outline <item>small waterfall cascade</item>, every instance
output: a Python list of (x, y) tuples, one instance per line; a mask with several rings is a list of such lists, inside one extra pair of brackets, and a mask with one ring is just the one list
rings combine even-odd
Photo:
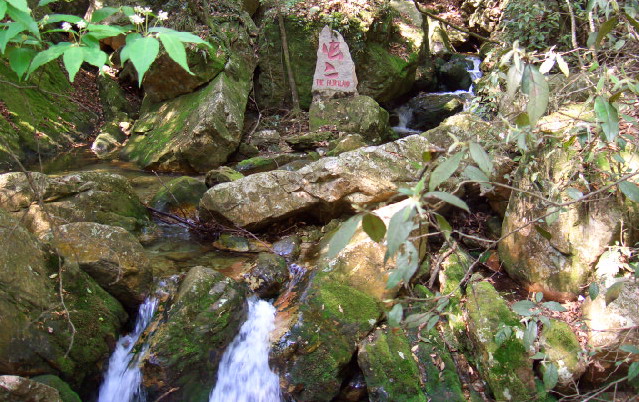
[[(146, 400), (146, 396), (141, 386), (142, 380), (142, 375), (139, 365), (149, 345), (143, 345), (140, 351), (133, 351), (140, 337), (151, 322), (161, 300), (166, 293), (167, 281), (160, 281), (157, 290), (140, 305), (133, 332), (121, 337), (118, 341), (115, 349), (109, 360), (108, 369), (104, 376), (104, 380), (99, 390), (98, 402), (141, 402)], [(178, 278), (170, 278), (175, 282)]]
[(269, 334), (274, 329), (275, 309), (272, 304), (252, 296), (248, 301), (249, 312), (247, 320), (242, 326), (239, 333), (228, 347), (223, 356), (218, 370), (216, 386), (211, 392), (209, 402), (278, 402), (282, 400), (278, 375), (271, 371), (268, 362), (270, 347)]
[(467, 60), (472, 61), (473, 65), (472, 69), (467, 71), (469, 72), (472, 82), (472, 83), (468, 91), (468, 94), (475, 95), (474, 90), (475, 82), (482, 77), (482, 73), (480, 69), (481, 61), (480, 57), (474, 56), (467, 56)]

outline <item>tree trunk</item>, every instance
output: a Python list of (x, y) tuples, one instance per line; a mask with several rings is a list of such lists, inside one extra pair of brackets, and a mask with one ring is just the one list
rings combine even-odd
[(300, 111), (299, 97), (297, 91), (296, 83), (294, 77), (291, 65), (287, 37), (283, 18), (280, 4), (277, 7), (277, 16), (280, 32), (282, 44), (282, 49), (284, 57), (284, 61), (289, 83), (291, 92), (291, 96), (293, 105), (293, 111), (296, 112)]

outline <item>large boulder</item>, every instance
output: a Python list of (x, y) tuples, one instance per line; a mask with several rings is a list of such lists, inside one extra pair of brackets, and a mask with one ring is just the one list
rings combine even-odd
[(412, 116), (408, 124), (412, 129), (424, 131), (429, 130), (436, 127), (447, 118), (463, 110), (464, 99), (459, 95), (451, 94), (422, 93), (411, 99), (408, 104), (412, 111)]
[(172, 304), (165, 313), (165, 319), (148, 339), (149, 349), (142, 362), (142, 371), (144, 378), (144, 384), (153, 400), (174, 388), (179, 388), (168, 395), (167, 401), (206, 401), (215, 381), (218, 365), (224, 350), (236, 334), (246, 314), (245, 307), (246, 288), (210, 268), (199, 266), (191, 269), (183, 280)]
[(391, 133), (388, 122), (389, 116), (388, 112), (379, 106), (375, 100), (367, 96), (361, 96), (333, 99), (324, 99), (318, 98), (312, 104), (309, 111), (309, 126), (310, 130), (317, 130), (325, 126), (330, 126), (340, 131), (351, 133), (359, 134), (369, 143), (379, 143), (387, 139)]
[(205, 219), (222, 219), (240, 226), (253, 228), (262, 227), (272, 222), (305, 212), (324, 214), (323, 219), (349, 207), (351, 203), (364, 204), (386, 200), (397, 192), (398, 186), (415, 181), (419, 170), (414, 164), (422, 162), (422, 153), (431, 149), (427, 140), (421, 136), (415, 135), (376, 147), (367, 147), (344, 153), (336, 157), (323, 158), (296, 171), (277, 171), (255, 174), (233, 182), (220, 184), (208, 190), (200, 202), (200, 218)]
[[(86, 379), (100, 374), (102, 361), (107, 357), (121, 327), (128, 317), (121, 305), (75, 264), (58, 265), (60, 260), (54, 255), (16, 220), (0, 209), (0, 239), (2, 244), (12, 246), (0, 248), (0, 306), (0, 325), (3, 329), (0, 333), (0, 369), (3, 373), (27, 376), (51, 373), (57, 374), (77, 387)], [(58, 293), (62, 286), (62, 294)]]
[(207, 190), (206, 184), (195, 178), (188, 176), (184, 176), (170, 180), (162, 185), (162, 186), (150, 201), (151, 206), (156, 209), (165, 212), (170, 212), (182, 215), (189, 215), (197, 206), (202, 196)]
[(565, 391), (574, 390), (575, 386), (583, 373), (586, 371), (586, 362), (582, 355), (582, 349), (576, 335), (567, 323), (555, 320), (551, 320), (549, 325), (545, 325), (540, 335), (540, 350), (546, 354), (546, 361), (553, 363), (557, 367), (558, 375), (558, 388)]
[(134, 310), (144, 299), (148, 291), (152, 279), (150, 262), (142, 246), (133, 234), (120, 227), (104, 225), (91, 222), (78, 222), (59, 226), (51, 237), (51, 241), (59, 255), (78, 264), (81, 269), (89, 274), (103, 288), (130, 310)]
[(4, 375), (0, 377), (0, 399), (6, 402), (64, 402), (61, 398), (59, 393), (56, 389), (44, 384), (25, 378), (17, 376)]
[(151, 224), (148, 212), (124, 177), (110, 173), (87, 171), (60, 177), (51, 177), (35, 172), (24, 173), (19, 172), (0, 175), (0, 207), (20, 217), (24, 216), (24, 221), (29, 230), (39, 235), (43, 235), (60, 225), (73, 222), (94, 222), (122, 227), (130, 231), (139, 230)]
[(518, 401), (535, 399), (535, 376), (533, 371), (532, 362), (522, 340), (514, 334), (499, 344), (495, 335), (505, 326), (511, 327), (513, 333), (524, 331), (517, 315), (510, 310), (505, 301), (490, 283), (486, 282), (473, 283), (469, 288), (466, 306), (468, 313), (468, 334), (475, 348), (475, 354), (482, 377), (488, 383), (496, 400)]
[(99, 116), (83, 106), (73, 98), (75, 89), (68, 81), (64, 72), (56, 63), (50, 63), (44, 66), (28, 82), (19, 82), (16, 75), (10, 69), (8, 63), (2, 62), (0, 68), (0, 172), (19, 168), (14, 158), (23, 162), (34, 161), (38, 155), (49, 156), (72, 148), (76, 144), (85, 143)]

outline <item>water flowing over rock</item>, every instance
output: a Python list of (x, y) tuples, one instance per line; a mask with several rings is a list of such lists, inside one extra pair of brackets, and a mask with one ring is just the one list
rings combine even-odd
[[(0, 174), (0, 207), (20, 217), (26, 212), (24, 219), (26, 226), (34, 233), (40, 236), (44, 235), (56, 226), (73, 222), (94, 222), (122, 227), (130, 231), (139, 230), (151, 224), (148, 213), (129, 183), (124, 177), (112, 173), (96, 172), (81, 172), (60, 177), (51, 177), (35, 172), (28, 173), (29, 177), (23, 172)], [(41, 196), (44, 205), (38, 204)], [(32, 184), (36, 190), (37, 194), (33, 192)]]
[(278, 375), (270, 370), (269, 363), (270, 344), (269, 335), (274, 328), (275, 308), (268, 302), (251, 297), (248, 301), (248, 316), (239, 333), (228, 347), (220, 363), (215, 387), (211, 392), (209, 402), (243, 401), (264, 402), (276, 402), (281, 400), (281, 395)]
[(418, 170), (413, 164), (421, 162), (423, 152), (430, 150), (429, 142), (422, 137), (415, 135), (376, 147), (367, 147), (344, 153), (336, 157), (329, 157), (310, 164), (297, 171), (277, 171), (255, 174), (233, 182), (220, 184), (208, 190), (200, 202), (200, 215), (202, 219), (222, 219), (244, 227), (263, 227), (272, 222), (305, 212), (325, 214), (324, 218), (346, 207), (351, 203), (364, 204), (386, 200), (397, 192), (398, 186), (412, 182), (417, 178)]

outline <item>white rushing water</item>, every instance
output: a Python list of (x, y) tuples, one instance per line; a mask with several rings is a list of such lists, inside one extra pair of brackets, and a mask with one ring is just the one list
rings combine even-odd
[(275, 309), (270, 303), (256, 298), (249, 298), (248, 303), (249, 309), (247, 321), (243, 324), (238, 334), (225, 352), (219, 366), (216, 385), (210, 395), (210, 402), (274, 402), (282, 400), (279, 385), (279, 377), (269, 368), (268, 357), (270, 348), (269, 333), (274, 329)]
[(158, 298), (150, 295), (139, 307), (138, 315), (133, 332), (120, 338), (112, 355), (109, 360), (107, 373), (99, 390), (98, 402), (121, 402), (144, 401), (145, 397), (144, 391), (141, 387), (142, 375), (139, 364), (147, 346), (145, 344), (138, 353), (133, 353), (133, 349), (139, 338), (151, 321), (157, 309), (159, 302)]

